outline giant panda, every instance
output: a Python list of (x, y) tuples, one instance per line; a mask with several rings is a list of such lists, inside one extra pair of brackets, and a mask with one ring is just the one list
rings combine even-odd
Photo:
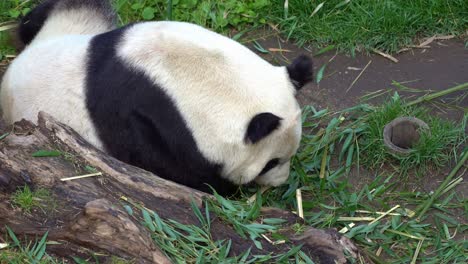
[(274, 66), (238, 42), (194, 24), (183, 22), (163, 21), (134, 23), (118, 28), (116, 24), (116, 15), (108, 0), (46, 0), (31, 11), (20, 23), (19, 36), (26, 47), (9, 66), (2, 80), (0, 94), (4, 120), (11, 123), (21, 119), (36, 120), (38, 111), (45, 111), (71, 127), (97, 148), (122, 161), (152, 172), (161, 177), (206, 192), (211, 192), (211, 187), (222, 195), (232, 194), (240, 185), (252, 183), (271, 186), (282, 185), (288, 178), (291, 158), (297, 151), (301, 137), (301, 109), (295, 97), (298, 90), (313, 80), (312, 59), (302, 54), (286, 66)]

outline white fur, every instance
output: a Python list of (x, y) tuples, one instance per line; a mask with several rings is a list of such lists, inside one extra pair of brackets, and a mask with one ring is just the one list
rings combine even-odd
[(49, 40), (31, 45), (20, 54), (10, 65), (3, 78), (0, 92), (0, 96), (4, 119), (10, 123), (17, 121), (23, 118), (35, 122), (39, 111), (44, 111), (53, 115), (62, 122), (69, 125), (96, 147), (102, 148), (100, 141), (97, 136), (85, 106), (84, 79), (86, 75), (85, 58), (91, 36), (65, 36), (60, 38)]
[[(232, 181), (241, 184), (255, 180), (259, 183), (276, 186), (284, 182), (289, 174), (289, 160), (298, 148), (301, 132), (300, 109), (294, 97), (295, 90), (289, 78), (285, 67), (275, 67), (260, 58), (250, 50), (234, 41), (192, 24), (177, 22), (149, 22), (130, 27), (118, 47), (118, 56), (128, 65), (143, 72), (160, 86), (173, 99), (192, 132), (202, 154), (211, 161), (225, 164), (223, 175)], [(46, 111), (72, 127), (92, 144), (102, 148), (85, 107), (84, 87), (86, 51), (92, 35), (82, 35), (56, 36), (54, 28), (58, 26), (64, 17), (48, 23), (59, 23), (40, 32), (38, 37), (10, 66), (2, 82), (1, 99), (5, 119), (10, 122), (25, 118), (36, 121), (38, 111)], [(270, 112), (282, 118), (281, 126), (266, 138), (255, 144), (244, 144), (244, 138), (250, 119), (262, 112)], [(255, 179), (266, 163), (273, 158), (280, 158), (280, 165), (259, 178)]]
[(115, 27), (109, 23), (105, 17), (100, 13), (85, 7), (77, 9), (59, 10), (56, 7), (44, 24), (42, 28), (35, 37), (32, 43), (39, 43), (45, 40), (52, 39), (58, 37), (62, 37), (66, 35), (94, 35), (109, 31)]

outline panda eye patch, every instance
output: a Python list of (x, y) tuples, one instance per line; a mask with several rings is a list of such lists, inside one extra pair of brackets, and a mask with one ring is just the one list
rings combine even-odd
[(277, 158), (273, 159), (271, 159), (271, 160), (267, 162), (265, 166), (260, 173), (259, 176), (262, 175), (266, 173), (270, 170), (277, 166), (279, 163), (279, 159)]

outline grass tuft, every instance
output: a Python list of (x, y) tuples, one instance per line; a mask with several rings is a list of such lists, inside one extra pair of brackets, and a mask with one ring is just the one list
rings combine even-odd
[[(459, 124), (442, 119), (429, 113), (427, 108), (415, 105), (409, 106), (396, 94), (382, 106), (374, 108), (374, 111), (370, 112), (366, 118), (367, 127), (361, 138), (361, 148), (364, 154), (361, 158), (362, 164), (374, 169), (381, 167), (385, 164), (396, 165), (401, 175), (406, 175), (410, 170), (414, 170), (418, 174), (422, 174), (426, 172), (430, 169), (437, 169), (447, 164), (447, 163), (453, 155), (453, 150), (461, 144), (466, 142), (465, 128), (468, 115), (465, 115), (463, 121)], [(404, 116), (409, 116), (419, 118), (428, 124), (429, 128), (429, 132), (423, 131), (419, 142), (413, 147), (411, 152), (407, 155), (402, 156), (390, 153), (383, 142), (383, 133), (384, 126), (396, 118)]]
[(55, 209), (56, 205), (55, 201), (47, 189), (40, 188), (34, 191), (32, 191), (26, 184), (22, 189), (18, 189), (11, 197), (12, 204), (20, 208), (27, 213), (31, 213), (32, 209), (38, 208), (42, 210), (47, 210), (49, 211)]

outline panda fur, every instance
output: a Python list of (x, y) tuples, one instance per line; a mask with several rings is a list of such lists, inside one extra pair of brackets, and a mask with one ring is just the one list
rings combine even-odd
[(21, 119), (36, 120), (38, 111), (46, 111), (74, 129), (94, 146), (122, 161), (152, 172), (159, 176), (202, 191), (211, 192), (207, 184), (223, 195), (234, 193), (238, 185), (254, 182), (263, 185), (277, 186), (285, 182), (289, 174), (290, 160), (297, 150), (301, 136), (301, 110), (295, 98), (296, 91), (312, 81), (312, 60), (306, 56), (300, 56), (287, 66), (273, 66), (242, 45), (226, 37), (190, 23), (165, 21), (136, 23), (119, 28), (115, 26), (116, 16), (107, 0), (49, 0), (42, 3), (23, 19), (20, 26), (20, 37), (27, 46), (10, 65), (3, 78), (0, 93), (4, 119), (11, 123)]

